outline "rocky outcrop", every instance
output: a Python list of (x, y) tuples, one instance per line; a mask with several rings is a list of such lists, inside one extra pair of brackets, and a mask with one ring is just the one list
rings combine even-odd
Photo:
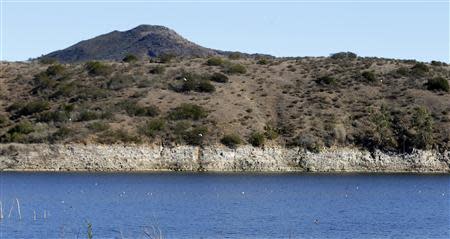
[(424, 151), (416, 150), (410, 154), (388, 154), (380, 151), (372, 152), (349, 148), (325, 149), (319, 153), (312, 153), (299, 148), (289, 148), (275, 147), (257, 148), (250, 146), (243, 146), (236, 149), (231, 149), (221, 146), (208, 146), (204, 147), (188, 146), (166, 147), (151, 145), (134, 145), (60, 144), (0, 144), (0, 164), (1, 170), (8, 171), (128, 171), (155, 171), (159, 170), (190, 171), (219, 171), (223, 172), (238, 171), (273, 172), (287, 172), (291, 171), (310, 172), (408, 172), (431, 173), (450, 173), (450, 152), (438, 153), (434, 151)]

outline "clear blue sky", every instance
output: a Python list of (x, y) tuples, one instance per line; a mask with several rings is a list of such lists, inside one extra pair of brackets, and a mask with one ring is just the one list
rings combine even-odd
[(187, 3), (174, 2), (168, 3), (157, 3), (127, 2), (98, 2), (92, 3), (85, 0), (56, 0), (40, 1), (2, 0), (2, 44), (3, 60), (24, 60), (64, 48), (86, 39), (115, 30), (126, 30), (141, 24), (163, 25), (172, 28), (186, 38), (205, 47), (226, 50), (235, 50), (252, 53), (266, 53), (278, 56), (325, 56), (337, 51), (352, 51), (360, 55), (407, 59), (416, 59), (426, 61), (437, 60), (449, 62), (449, 12), (450, 6), (447, 0), (407, 2), (375, 0), (345, 1), (321, 1), (320, 3), (298, 0), (294, 3), (273, 1), (269, 3), (255, 2), (240, 3), (235, 0), (227, 3), (223, 0), (219, 3), (200, 3), (194, 0)]

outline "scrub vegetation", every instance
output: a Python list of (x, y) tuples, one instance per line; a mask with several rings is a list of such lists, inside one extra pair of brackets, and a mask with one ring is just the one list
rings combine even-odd
[(274, 145), (304, 148), (311, 151), (319, 151), (325, 147), (357, 147), (397, 152), (406, 152), (416, 149), (433, 149), (444, 150), (450, 148), (450, 95), (449, 90), (450, 68), (446, 63), (439, 62), (425, 63), (408, 60), (373, 58), (363, 58), (349, 52), (335, 53), (329, 57), (279, 58), (250, 57), (239, 55), (187, 58), (169, 54), (159, 56), (149, 60), (129, 54), (119, 61), (93, 61), (65, 64), (47, 58), (30, 62), (3, 62), (0, 83), (0, 142), (5, 143), (9, 142), (32, 143), (159, 143), (167, 145), (186, 144), (194, 145), (221, 144), (233, 148), (248, 144), (258, 147)]

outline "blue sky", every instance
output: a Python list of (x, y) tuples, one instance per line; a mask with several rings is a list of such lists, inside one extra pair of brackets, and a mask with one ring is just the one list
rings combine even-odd
[(184, 3), (180, 0), (167, 3), (136, 1), (126, 2), (74, 0), (26, 0), (2, 0), (2, 58), (6, 60), (24, 60), (64, 48), (86, 39), (115, 30), (126, 30), (141, 24), (163, 25), (172, 28), (186, 38), (205, 47), (226, 50), (235, 50), (252, 53), (266, 53), (278, 56), (325, 56), (337, 51), (351, 51), (363, 56), (374, 56), (405, 59), (416, 59), (424, 61), (438, 60), (449, 62), (449, 7), (447, 0), (427, 1), (395, 1), (371, 0), (349, 1), (322, 1), (318, 2), (297, 0), (278, 2), (247, 1), (243, 2), (221, 0), (220, 2), (205, 1), (201, 2), (193, 0)]

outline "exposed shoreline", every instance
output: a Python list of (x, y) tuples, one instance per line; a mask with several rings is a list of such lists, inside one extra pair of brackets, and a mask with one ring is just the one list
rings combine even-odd
[(235, 149), (230, 149), (221, 145), (200, 147), (196, 146), (187, 146), (165, 147), (154, 145), (123, 145), (117, 144), (111, 145), (85, 144), (0, 144), (0, 171), (30, 172), (137, 172), (135, 173), (176, 171), (199, 172), (215, 172), (219, 173), (234, 172), (257, 172), (266, 173), (289, 172), (338, 173), (411, 173), (444, 174), (450, 173), (450, 152), (439, 153), (434, 151), (415, 150), (410, 154), (389, 154), (378, 151), (372, 153), (368, 151), (352, 148), (334, 148), (324, 149), (319, 153), (308, 152), (298, 148), (269, 147), (259, 148), (248, 146), (242, 146)]

